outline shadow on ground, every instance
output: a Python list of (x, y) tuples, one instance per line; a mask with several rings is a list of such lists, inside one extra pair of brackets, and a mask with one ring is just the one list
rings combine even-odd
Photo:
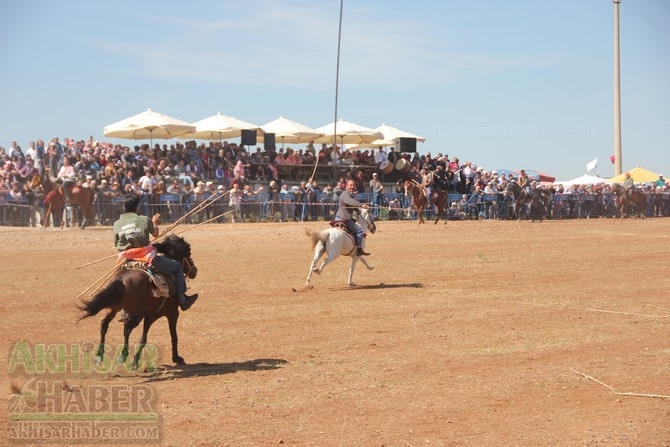
[(275, 370), (281, 368), (290, 362), (283, 359), (256, 359), (243, 362), (219, 363), (200, 363), (160, 367), (146, 374), (150, 375), (145, 382), (159, 382), (169, 380), (184, 378), (197, 377), (216, 376), (245, 371), (249, 372), (258, 371)]

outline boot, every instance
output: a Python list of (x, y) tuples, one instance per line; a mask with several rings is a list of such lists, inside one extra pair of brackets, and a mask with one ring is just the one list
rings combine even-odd
[(180, 300), (180, 307), (182, 311), (185, 311), (189, 309), (197, 299), (198, 298), (198, 294), (193, 294), (195, 295), (187, 296), (189, 295), (184, 295), (183, 299)]
[(368, 256), (371, 254), (366, 252), (365, 252), (362, 247), (358, 247), (357, 250), (357, 257), (364, 256)]

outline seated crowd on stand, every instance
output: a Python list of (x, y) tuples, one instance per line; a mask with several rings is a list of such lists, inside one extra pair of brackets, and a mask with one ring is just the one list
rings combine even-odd
[[(376, 217), (395, 219), (412, 218), (411, 205), (400, 183), (408, 177), (432, 189), (443, 189), (450, 194), (449, 218), (505, 217), (512, 217), (502, 197), (508, 181), (520, 182), (526, 179), (484, 170), (468, 161), (463, 163), (456, 157), (397, 153), (385, 148), (353, 150), (322, 144), (318, 149), (311, 143), (303, 149), (280, 148), (273, 152), (260, 147), (249, 150), (234, 143), (214, 141), (197, 143), (193, 141), (147, 144), (131, 146), (96, 141), (93, 137), (81, 140), (55, 138), (45, 143), (42, 139), (31, 142), (25, 151), (14, 141), (8, 149), (0, 148), (0, 225), (39, 225), (44, 213), (44, 192), (39, 184), (32, 181), (34, 174), (46, 176), (56, 183), (66, 182), (93, 188), (96, 193), (97, 222), (110, 225), (118, 216), (120, 199), (126, 192), (133, 191), (142, 197), (148, 211), (172, 214), (173, 221), (213, 194), (227, 194), (231, 197), (193, 217), (191, 221), (215, 218), (222, 214), (216, 221), (261, 220), (329, 220), (334, 215), (335, 205), (347, 179), (355, 179), (362, 200), (372, 205)], [(607, 204), (611, 199), (608, 185), (577, 185), (567, 188), (557, 185), (541, 185), (528, 182), (527, 188), (550, 188), (556, 198), (547, 213), (559, 217), (584, 217), (609, 214)], [(648, 216), (668, 215), (668, 183), (661, 179), (644, 187), (649, 199)], [(292, 176), (291, 172), (305, 173), (311, 171), (291, 171), (290, 167), (313, 167), (318, 158), (318, 170), (328, 170), (333, 174), (320, 181)], [(385, 163), (395, 165), (401, 157), (408, 161), (403, 172), (379, 168)], [(61, 215), (55, 213), (53, 225), (60, 224)], [(425, 184), (429, 172), (430, 184)]]

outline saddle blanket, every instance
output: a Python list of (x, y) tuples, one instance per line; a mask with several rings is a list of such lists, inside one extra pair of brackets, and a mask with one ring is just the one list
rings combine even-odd
[(154, 297), (164, 297), (166, 298), (170, 296), (170, 289), (167, 281), (163, 274), (154, 271), (148, 263), (142, 261), (130, 260), (123, 264), (123, 270), (142, 270), (147, 274), (154, 287), (152, 287), (152, 293)]

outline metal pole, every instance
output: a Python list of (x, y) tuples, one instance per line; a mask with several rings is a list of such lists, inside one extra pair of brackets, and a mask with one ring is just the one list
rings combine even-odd
[(620, 92), (620, 60), (619, 37), (619, 5), (622, 0), (613, 0), (614, 4), (614, 145), (615, 167), (615, 175), (620, 175), (622, 172), (622, 156), (621, 133), (621, 115)]
[(337, 129), (338, 107), (339, 78), (340, 58), (341, 36), (342, 22), (343, 4), (343, 0), (341, 0), (340, 5), (339, 27), (338, 34), (337, 55), (336, 78), (335, 90), (334, 129), (333, 144), (335, 148), (337, 144)]

